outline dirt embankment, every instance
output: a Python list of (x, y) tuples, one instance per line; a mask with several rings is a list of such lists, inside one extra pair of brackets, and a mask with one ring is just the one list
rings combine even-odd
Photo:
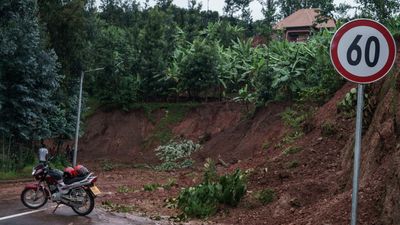
[[(126, 112), (118, 110), (104, 110), (100, 109), (91, 117), (85, 122), (85, 134), (80, 140), (80, 155), (82, 160), (90, 159), (90, 161), (108, 160), (136, 164), (153, 164), (158, 162), (154, 149), (159, 143), (155, 137), (156, 132), (161, 132), (158, 125), (163, 117), (165, 117), (168, 110), (161, 108), (150, 112), (146, 112), (141, 109), (137, 109)], [(207, 137), (212, 137), (222, 132), (227, 128), (235, 126), (241, 120), (242, 112), (242, 107), (234, 103), (210, 103), (198, 106), (189, 110), (181, 121), (177, 123), (168, 125), (167, 129), (171, 132), (173, 137), (179, 138), (184, 136), (193, 140), (198, 140)]]
[[(182, 120), (170, 127), (174, 136), (194, 139), (203, 143), (203, 148), (194, 155), (195, 159), (200, 162), (208, 157), (216, 159), (221, 158), (230, 165), (227, 171), (237, 167), (255, 169), (249, 178), (248, 193), (238, 207), (226, 210), (221, 210), (213, 220), (220, 223), (231, 224), (349, 224), (350, 220), (354, 138), (355, 120), (337, 112), (337, 104), (354, 85), (347, 83), (335, 94), (331, 100), (317, 110), (310, 122), (312, 126), (308, 133), (288, 145), (279, 146), (280, 141), (292, 131), (282, 123), (281, 114), (290, 104), (272, 103), (256, 112), (252, 118), (246, 118), (245, 107), (232, 103), (211, 103), (201, 105), (190, 110)], [(369, 114), (365, 114), (365, 123), (363, 136), (359, 202), (359, 224), (400, 224), (400, 89), (399, 72), (367, 88), (369, 97), (367, 104)], [(104, 112), (100, 111), (87, 121), (87, 132), (82, 141), (83, 153), (92, 159), (103, 159), (107, 158), (134, 163), (147, 163), (158, 162), (151, 147), (143, 148), (146, 142), (157, 129), (157, 122), (166, 114), (162, 109), (153, 113), (156, 120), (153, 124), (145, 115), (143, 111), (136, 110), (129, 112)], [(273, 189), (276, 199), (268, 205), (262, 205), (256, 198), (256, 193), (267, 188)], [(292, 154), (282, 154), (289, 146), (296, 147), (298, 151)], [(328, 135), (323, 133), (328, 128), (332, 131)]]
[[(205, 103), (190, 109), (179, 123), (168, 125), (174, 137), (189, 139), (202, 142), (203, 148), (193, 156), (199, 163), (209, 157), (216, 159), (220, 158), (227, 162), (232, 163), (261, 154), (263, 144), (267, 142), (271, 144), (279, 142), (286, 130), (281, 119), (280, 115), (289, 104), (281, 103), (272, 103), (255, 113), (252, 119), (246, 118), (247, 114), (245, 106), (235, 103)], [(156, 119), (153, 123), (143, 110), (133, 110), (129, 112), (117, 111), (107, 111), (99, 110), (90, 118), (86, 122), (84, 135), (80, 142), (80, 155), (82, 159), (99, 160), (109, 160), (133, 163), (157, 163), (158, 161), (153, 150), (157, 145), (157, 141), (148, 146), (148, 142), (157, 130), (157, 124), (165, 114), (164, 108), (153, 111), (151, 116)]]

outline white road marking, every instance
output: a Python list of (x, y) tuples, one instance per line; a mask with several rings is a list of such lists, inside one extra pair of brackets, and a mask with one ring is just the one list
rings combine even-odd
[(31, 211), (26, 212), (12, 215), (7, 216), (3, 217), (0, 218), (0, 221), (9, 219), (22, 216), (35, 213), (47, 210), (49, 208), (44, 208), (46, 209), (42, 209)]
[[(18, 217), (31, 214), (39, 212), (45, 211), (49, 209), (55, 208), (57, 206), (53, 206), (51, 207), (50, 207), (42, 209), (35, 210), (22, 213), (11, 215), (3, 217), (0, 218), (0, 221), (9, 219)], [(63, 206), (61, 205), (57, 208), (61, 208)]]

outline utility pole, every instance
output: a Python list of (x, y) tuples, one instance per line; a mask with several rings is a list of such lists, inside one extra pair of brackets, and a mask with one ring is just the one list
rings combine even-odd
[(92, 72), (102, 70), (105, 68), (98, 68), (94, 69), (85, 71), (81, 71), (80, 83), (79, 94), (78, 107), (77, 114), (77, 118), (75, 136), (74, 150), (73, 159), (73, 164), (74, 168), (76, 166), (77, 158), (78, 145), (79, 135), (80, 120), (81, 112), (82, 97), (82, 93), (84, 77), (85, 72)]
[(79, 133), (80, 119), (81, 109), (82, 93), (84, 76), (84, 72), (82, 69), (81, 73), (80, 84), (79, 95), (78, 106), (77, 119), (75, 137), (74, 151), (73, 160), (73, 165), (75, 168), (76, 164), (77, 157), (78, 143)]

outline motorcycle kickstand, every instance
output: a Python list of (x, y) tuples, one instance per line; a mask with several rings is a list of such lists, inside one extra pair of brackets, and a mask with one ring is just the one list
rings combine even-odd
[(57, 205), (53, 211), (52, 213), (54, 214), (56, 210), (57, 210), (61, 203), (57, 203)]

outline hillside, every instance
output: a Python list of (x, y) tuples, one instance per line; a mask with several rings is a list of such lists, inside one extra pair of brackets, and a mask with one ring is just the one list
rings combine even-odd
[[(286, 124), (281, 115), (289, 108), (295, 105), (288, 103), (271, 103), (255, 112), (251, 117), (247, 116), (244, 106), (234, 103), (207, 103), (190, 107), (179, 121), (169, 125), (174, 137), (183, 137), (202, 142), (204, 147), (193, 156), (196, 162), (202, 163), (206, 158), (221, 159), (229, 164), (228, 168), (220, 167), (220, 171), (231, 171), (235, 168), (255, 169), (249, 178), (249, 192), (239, 206), (220, 213), (213, 219), (217, 222), (247, 225), (249, 220), (254, 224), (349, 224), (351, 201), (351, 189), (354, 123), (354, 117), (347, 117), (337, 109), (337, 103), (356, 85), (347, 83), (326, 104), (317, 108), (312, 117), (303, 124), (304, 135), (289, 142), (283, 142), (294, 129)], [(368, 95), (367, 106), (371, 108), (365, 112), (365, 123), (363, 135), (359, 218), (360, 224), (398, 224), (400, 220), (400, 196), (397, 191), (400, 187), (399, 176), (400, 150), (398, 137), (400, 112), (398, 72), (371, 86), (367, 90)], [(82, 156), (98, 160), (110, 159), (133, 164), (150, 163), (158, 163), (153, 150), (157, 143), (145, 145), (157, 129), (157, 124), (164, 117), (167, 110), (159, 109), (152, 112), (155, 122), (151, 122), (143, 110), (133, 110), (129, 112), (113, 111), (99, 111), (86, 122), (87, 131), (82, 140)], [(275, 190), (275, 201), (267, 205), (260, 204), (253, 193), (268, 188)], [(298, 149), (287, 154), (288, 149)]]

